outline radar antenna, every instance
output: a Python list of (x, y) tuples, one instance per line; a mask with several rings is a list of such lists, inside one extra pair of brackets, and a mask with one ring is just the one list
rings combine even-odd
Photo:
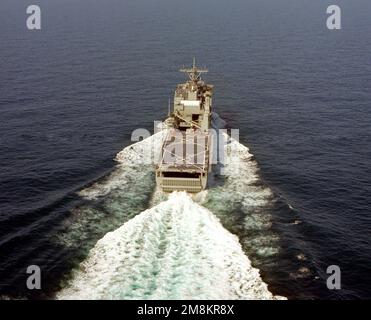
[(197, 83), (200, 79), (201, 81), (201, 74), (203, 73), (207, 73), (208, 71), (208, 69), (204, 68), (200, 68), (196, 67), (196, 60), (194, 56), (193, 60), (193, 64), (192, 68), (184, 68), (184, 67), (179, 70), (181, 72), (187, 73), (191, 81)]

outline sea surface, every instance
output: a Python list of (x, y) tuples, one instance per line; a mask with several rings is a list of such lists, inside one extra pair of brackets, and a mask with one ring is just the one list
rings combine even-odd
[[(24, 0), (1, 0), (0, 9), (0, 298), (255, 298), (286, 297), (290, 299), (371, 299), (371, 3), (367, 0), (344, 1), (264, 0), (199, 1), (157, 0), (47, 0), (31, 1), (42, 9), (42, 31), (29, 31), (26, 27), (26, 7), (32, 3)], [(239, 155), (246, 163), (238, 175), (231, 167), (226, 178), (216, 177), (215, 186), (197, 200), (180, 193), (164, 198), (156, 191), (153, 171), (150, 167), (128, 166), (125, 161), (133, 130), (143, 128), (153, 132), (153, 121), (166, 117), (168, 99), (172, 97), (176, 84), (183, 82), (185, 76), (177, 71), (182, 65), (190, 65), (194, 56), (199, 64), (211, 70), (203, 79), (215, 86), (214, 109), (230, 128), (240, 129)], [(342, 30), (329, 31), (326, 27), (326, 7), (335, 3), (342, 8)], [(30, 291), (26, 288), (27, 266), (39, 265), (42, 271), (42, 289)], [(341, 270), (341, 290), (328, 290), (326, 268), (337, 264)], [(111, 282), (108, 288), (98, 286)]]

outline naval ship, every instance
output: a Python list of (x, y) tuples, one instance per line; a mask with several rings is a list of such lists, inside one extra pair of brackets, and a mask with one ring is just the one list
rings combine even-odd
[(195, 193), (199, 192), (207, 187), (208, 178), (208, 174), (211, 169), (210, 163), (212, 146), (212, 140), (210, 132), (213, 86), (205, 83), (201, 78), (201, 74), (209, 72), (206, 68), (197, 68), (194, 58), (192, 68), (183, 68), (179, 70), (188, 75), (188, 80), (184, 83), (178, 84), (175, 91), (172, 109), (169, 102), (169, 109), (168, 116), (164, 122), (165, 126), (168, 131), (162, 145), (161, 155), (156, 168), (156, 182), (164, 192), (181, 191), (186, 191), (191, 193)]

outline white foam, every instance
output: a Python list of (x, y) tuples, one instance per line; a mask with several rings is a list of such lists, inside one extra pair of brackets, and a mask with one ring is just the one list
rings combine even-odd
[(73, 272), (73, 277), (68, 286), (57, 294), (57, 299), (274, 299), (275, 297), (268, 291), (267, 286), (261, 279), (258, 270), (252, 267), (248, 258), (244, 255), (237, 237), (228, 232), (211, 212), (194, 202), (186, 193), (172, 193), (168, 200), (138, 215), (113, 232), (106, 234), (91, 251), (86, 261), (82, 263), (79, 269)]
[(229, 143), (224, 145), (224, 164), (222, 174), (218, 179), (224, 181), (209, 188), (207, 195), (203, 204), (224, 221), (232, 220), (232, 224), (236, 224), (236, 212), (238, 212), (238, 223), (243, 225), (244, 239), (244, 248), (256, 256), (264, 257), (276, 255), (280, 251), (279, 238), (271, 230), (272, 220), (268, 210), (272, 202), (273, 194), (271, 190), (260, 182), (259, 168), (248, 148), (226, 134), (223, 134), (226, 141), (229, 139)]
[(137, 182), (147, 183), (149, 174), (149, 172), (153, 172), (155, 163), (159, 157), (161, 148), (162, 142), (168, 130), (163, 130), (139, 142), (133, 144), (125, 148), (117, 154), (116, 158), (117, 164), (114, 170), (107, 178), (95, 183), (91, 186), (79, 192), (79, 195), (90, 200), (105, 196), (114, 190), (127, 188), (129, 186), (133, 184), (133, 179)]

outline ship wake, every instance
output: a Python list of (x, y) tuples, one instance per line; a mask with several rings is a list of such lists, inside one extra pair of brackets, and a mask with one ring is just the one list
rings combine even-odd
[(259, 271), (251, 266), (249, 259), (244, 254), (237, 238), (226, 230), (212, 213), (192, 200), (190, 196), (183, 192), (171, 194), (167, 200), (141, 213), (118, 229), (104, 236), (91, 251), (87, 259), (74, 274), (70, 285), (58, 294), (57, 299), (270, 299), (274, 298), (259, 275)]

